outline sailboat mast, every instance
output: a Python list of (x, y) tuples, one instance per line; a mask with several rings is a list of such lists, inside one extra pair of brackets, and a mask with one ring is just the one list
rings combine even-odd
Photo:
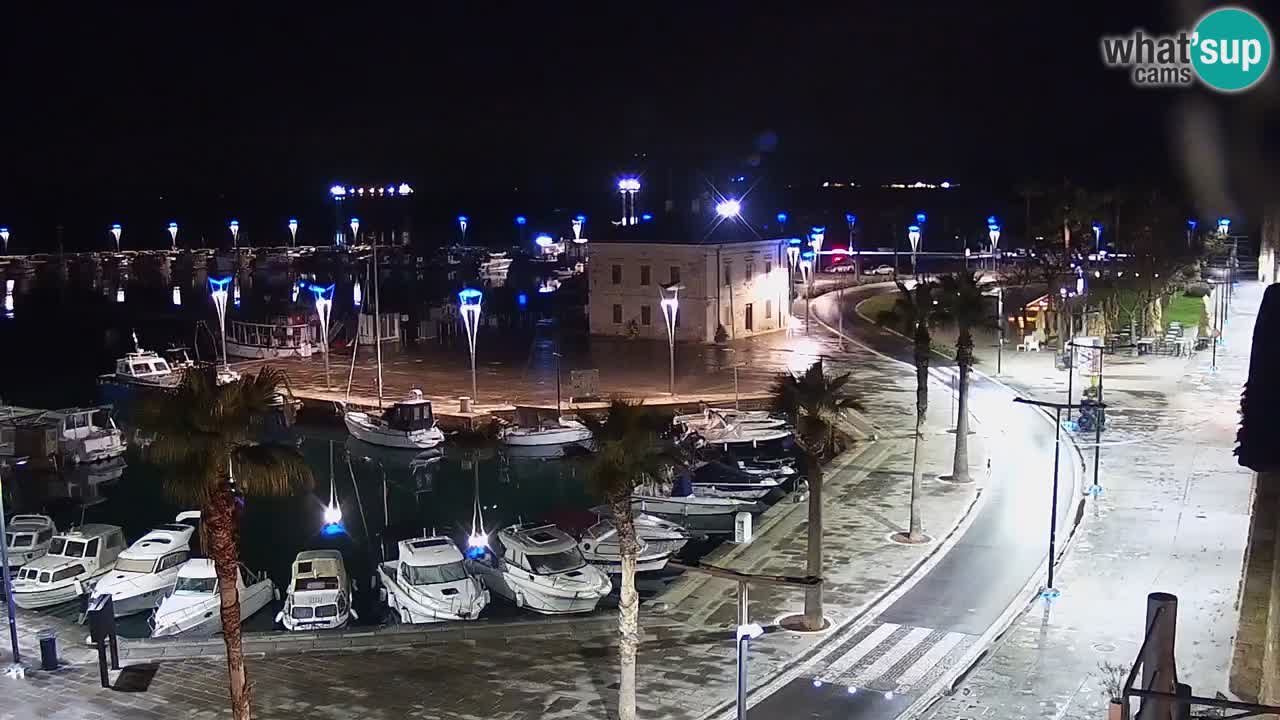
[(378, 234), (374, 233), (372, 256), (372, 280), (374, 299), (374, 311), (375, 341), (377, 364), (377, 374), (378, 408), (382, 409), (383, 393), (383, 373), (382, 352), (380, 330), (381, 323), (379, 283), (379, 273), (377, 257)]
[(555, 353), (556, 361), (556, 389), (557, 411), (557, 423), (562, 413), (561, 408), (561, 353)]

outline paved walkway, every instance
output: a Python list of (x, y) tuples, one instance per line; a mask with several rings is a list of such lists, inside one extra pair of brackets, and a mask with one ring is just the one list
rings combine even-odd
[[(1253, 323), (1263, 288), (1253, 283), (1240, 285), (1214, 374), (1208, 351), (1184, 359), (1108, 358), (1103, 396), (1115, 426), (1103, 434), (1100, 481), (1105, 491), (1089, 507), (1090, 514), (1075, 545), (1058, 570), (1062, 597), (1050, 604), (1038, 600), (1001, 640), (992, 653), (949, 695), (924, 716), (934, 720), (975, 720), (979, 718), (1103, 718), (1105, 699), (1099, 690), (1098, 663), (1105, 661), (1130, 666), (1142, 640), (1147, 592), (1164, 591), (1179, 595), (1177, 655), (1179, 680), (1191, 684), (1198, 696), (1226, 692), (1236, 618), (1234, 606), (1239, 586), (1253, 478), (1232, 456), (1240, 391), (1247, 372)], [(1065, 400), (1065, 374), (1052, 369), (1052, 358), (1006, 355), (1003, 380), (1038, 398)], [(1092, 434), (1077, 439), (1092, 464)]]
[[(259, 718), (603, 718), (611, 716), (616, 697), (616, 650), (610, 641), (552, 630), (542, 635), (437, 642), (377, 652), (317, 652), (250, 660), (250, 672), (256, 689)], [(908, 519), (914, 381), (898, 364), (866, 351), (840, 352), (828, 335), (788, 338), (781, 333), (742, 347), (742, 354), (754, 358), (752, 376), (760, 383), (779, 367), (803, 368), (819, 355), (831, 357), (832, 370), (855, 370), (853, 387), (869, 410), (856, 424), (861, 434), (874, 433), (879, 440), (861, 442), (831, 465), (827, 477), (827, 614), (836, 628), (826, 635), (805, 636), (774, 630), (752, 644), (751, 685), (772, 681), (796, 661), (860, 629), (866, 607), (903, 582), (919, 564), (941, 552), (942, 545), (903, 546), (888, 540)], [(697, 718), (722, 712), (732, 697), (735, 673), (731, 626), (736, 624), (736, 585), (726, 581), (688, 574), (646, 607), (641, 621), (683, 626), (686, 632), (649, 636), (641, 648), (639, 693), (642, 717)], [(215, 661), (188, 660), (134, 666), (113, 679), (116, 690), (99, 690), (93, 667), (73, 666), (52, 674), (30, 671), (25, 680), (10, 680), (14, 702), (0, 703), (0, 718), (143, 718), (180, 713), (193, 719), (227, 717), (224, 665)], [(753, 572), (798, 574), (804, 570), (805, 504), (784, 500), (757, 519), (757, 540), (746, 546), (723, 545), (706, 562)], [(943, 539), (972, 508), (982, 485), (956, 486), (934, 480), (950, 468), (949, 406), (935, 401), (930, 413), (925, 451), (927, 478), (921, 504), (926, 529)], [(766, 625), (803, 605), (798, 592), (757, 589), (751, 596), (751, 618)], [(945, 637), (923, 672), (931, 677), (949, 665), (961, 648)], [(972, 451), (975, 469), (985, 465), (983, 440), (977, 437)]]

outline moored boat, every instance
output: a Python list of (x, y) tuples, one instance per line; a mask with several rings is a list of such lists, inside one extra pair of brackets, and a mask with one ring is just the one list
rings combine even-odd
[(545, 614), (561, 614), (590, 612), (612, 589), (611, 581), (602, 570), (587, 563), (575, 541), (561, 530), (552, 525), (521, 524), (503, 528), (493, 540), (493, 545), (483, 557), (467, 560), (467, 566), (480, 576), (489, 590), (513, 602), (516, 606)]
[(468, 570), (462, 554), (450, 538), (431, 536), (399, 541), (399, 559), (379, 564), (377, 571), (389, 613), (397, 622), (413, 624), (457, 620), (476, 620), (490, 601), (489, 592), (479, 578)]
[[(152, 637), (166, 637), (180, 634), (197, 635), (211, 635), (221, 630), (220, 599), (217, 576), (211, 559), (191, 559), (180, 567), (173, 591), (163, 599), (151, 619)], [(247, 619), (268, 605), (276, 596), (276, 589), (264, 573), (255, 574), (242, 564), (238, 564), (236, 577), (241, 619)]]
[(189, 560), (191, 555), (191, 540), (200, 516), (198, 510), (179, 513), (173, 523), (158, 526), (136, 541), (120, 554), (113, 569), (100, 579), (94, 590), (94, 595), (111, 595), (115, 617), (120, 617), (153, 610), (161, 598), (168, 594), (175, 584), (180, 566)]
[(43, 608), (74, 600), (90, 592), (99, 578), (111, 570), (125, 546), (122, 530), (119, 526), (100, 524), (87, 524), (55, 536), (44, 556), (25, 565), (14, 579), (12, 593), (15, 604), (26, 610)]

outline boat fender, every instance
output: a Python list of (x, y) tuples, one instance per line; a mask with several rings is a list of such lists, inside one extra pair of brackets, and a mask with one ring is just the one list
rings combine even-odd
[(85, 595), (85, 590), (83, 585), (79, 579), (73, 580), (73, 587), (75, 588), (77, 596)]
[(280, 596), (279, 591), (273, 584), (271, 585), (272, 591), (272, 595), (273, 601), (280, 601)]
[(276, 615), (274, 619), (275, 623), (279, 624), (283, 624), (284, 612), (280, 610)]
[(517, 607), (525, 607), (526, 604), (523, 592), (519, 590), (515, 590), (515, 603)]
[(349, 611), (351, 618), (358, 621), (360, 619), (358, 613), (353, 606), (349, 607)]

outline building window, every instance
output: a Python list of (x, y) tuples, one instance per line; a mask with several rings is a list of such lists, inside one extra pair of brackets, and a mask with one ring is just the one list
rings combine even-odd
[(754, 275), (754, 261), (747, 261), (745, 264), (745, 282), (748, 283), (752, 282)]
[(640, 286), (646, 286), (650, 285), (651, 266), (647, 265), (642, 265), (640, 268)]
[(679, 266), (670, 266), (669, 270), (670, 274), (670, 284), (674, 285), (680, 282), (680, 270)]
[(651, 325), (652, 318), (651, 317), (651, 305), (641, 305), (641, 324), (647, 326)]
[(772, 300), (766, 300), (765, 309), (765, 319), (772, 319)]
[(622, 266), (618, 264), (611, 265), (612, 281), (612, 285), (622, 285)]
[(753, 304), (749, 303), (745, 305), (745, 310), (744, 327), (746, 331), (753, 331)]
[(623, 316), (622, 304), (614, 304), (612, 307), (612, 322), (615, 324), (621, 324)]
[(727, 262), (724, 266), (724, 277), (723, 284), (727, 286), (731, 285), (731, 266)]
[(771, 275), (772, 271), (772, 260), (766, 260), (764, 266), (764, 273), (767, 277)]

